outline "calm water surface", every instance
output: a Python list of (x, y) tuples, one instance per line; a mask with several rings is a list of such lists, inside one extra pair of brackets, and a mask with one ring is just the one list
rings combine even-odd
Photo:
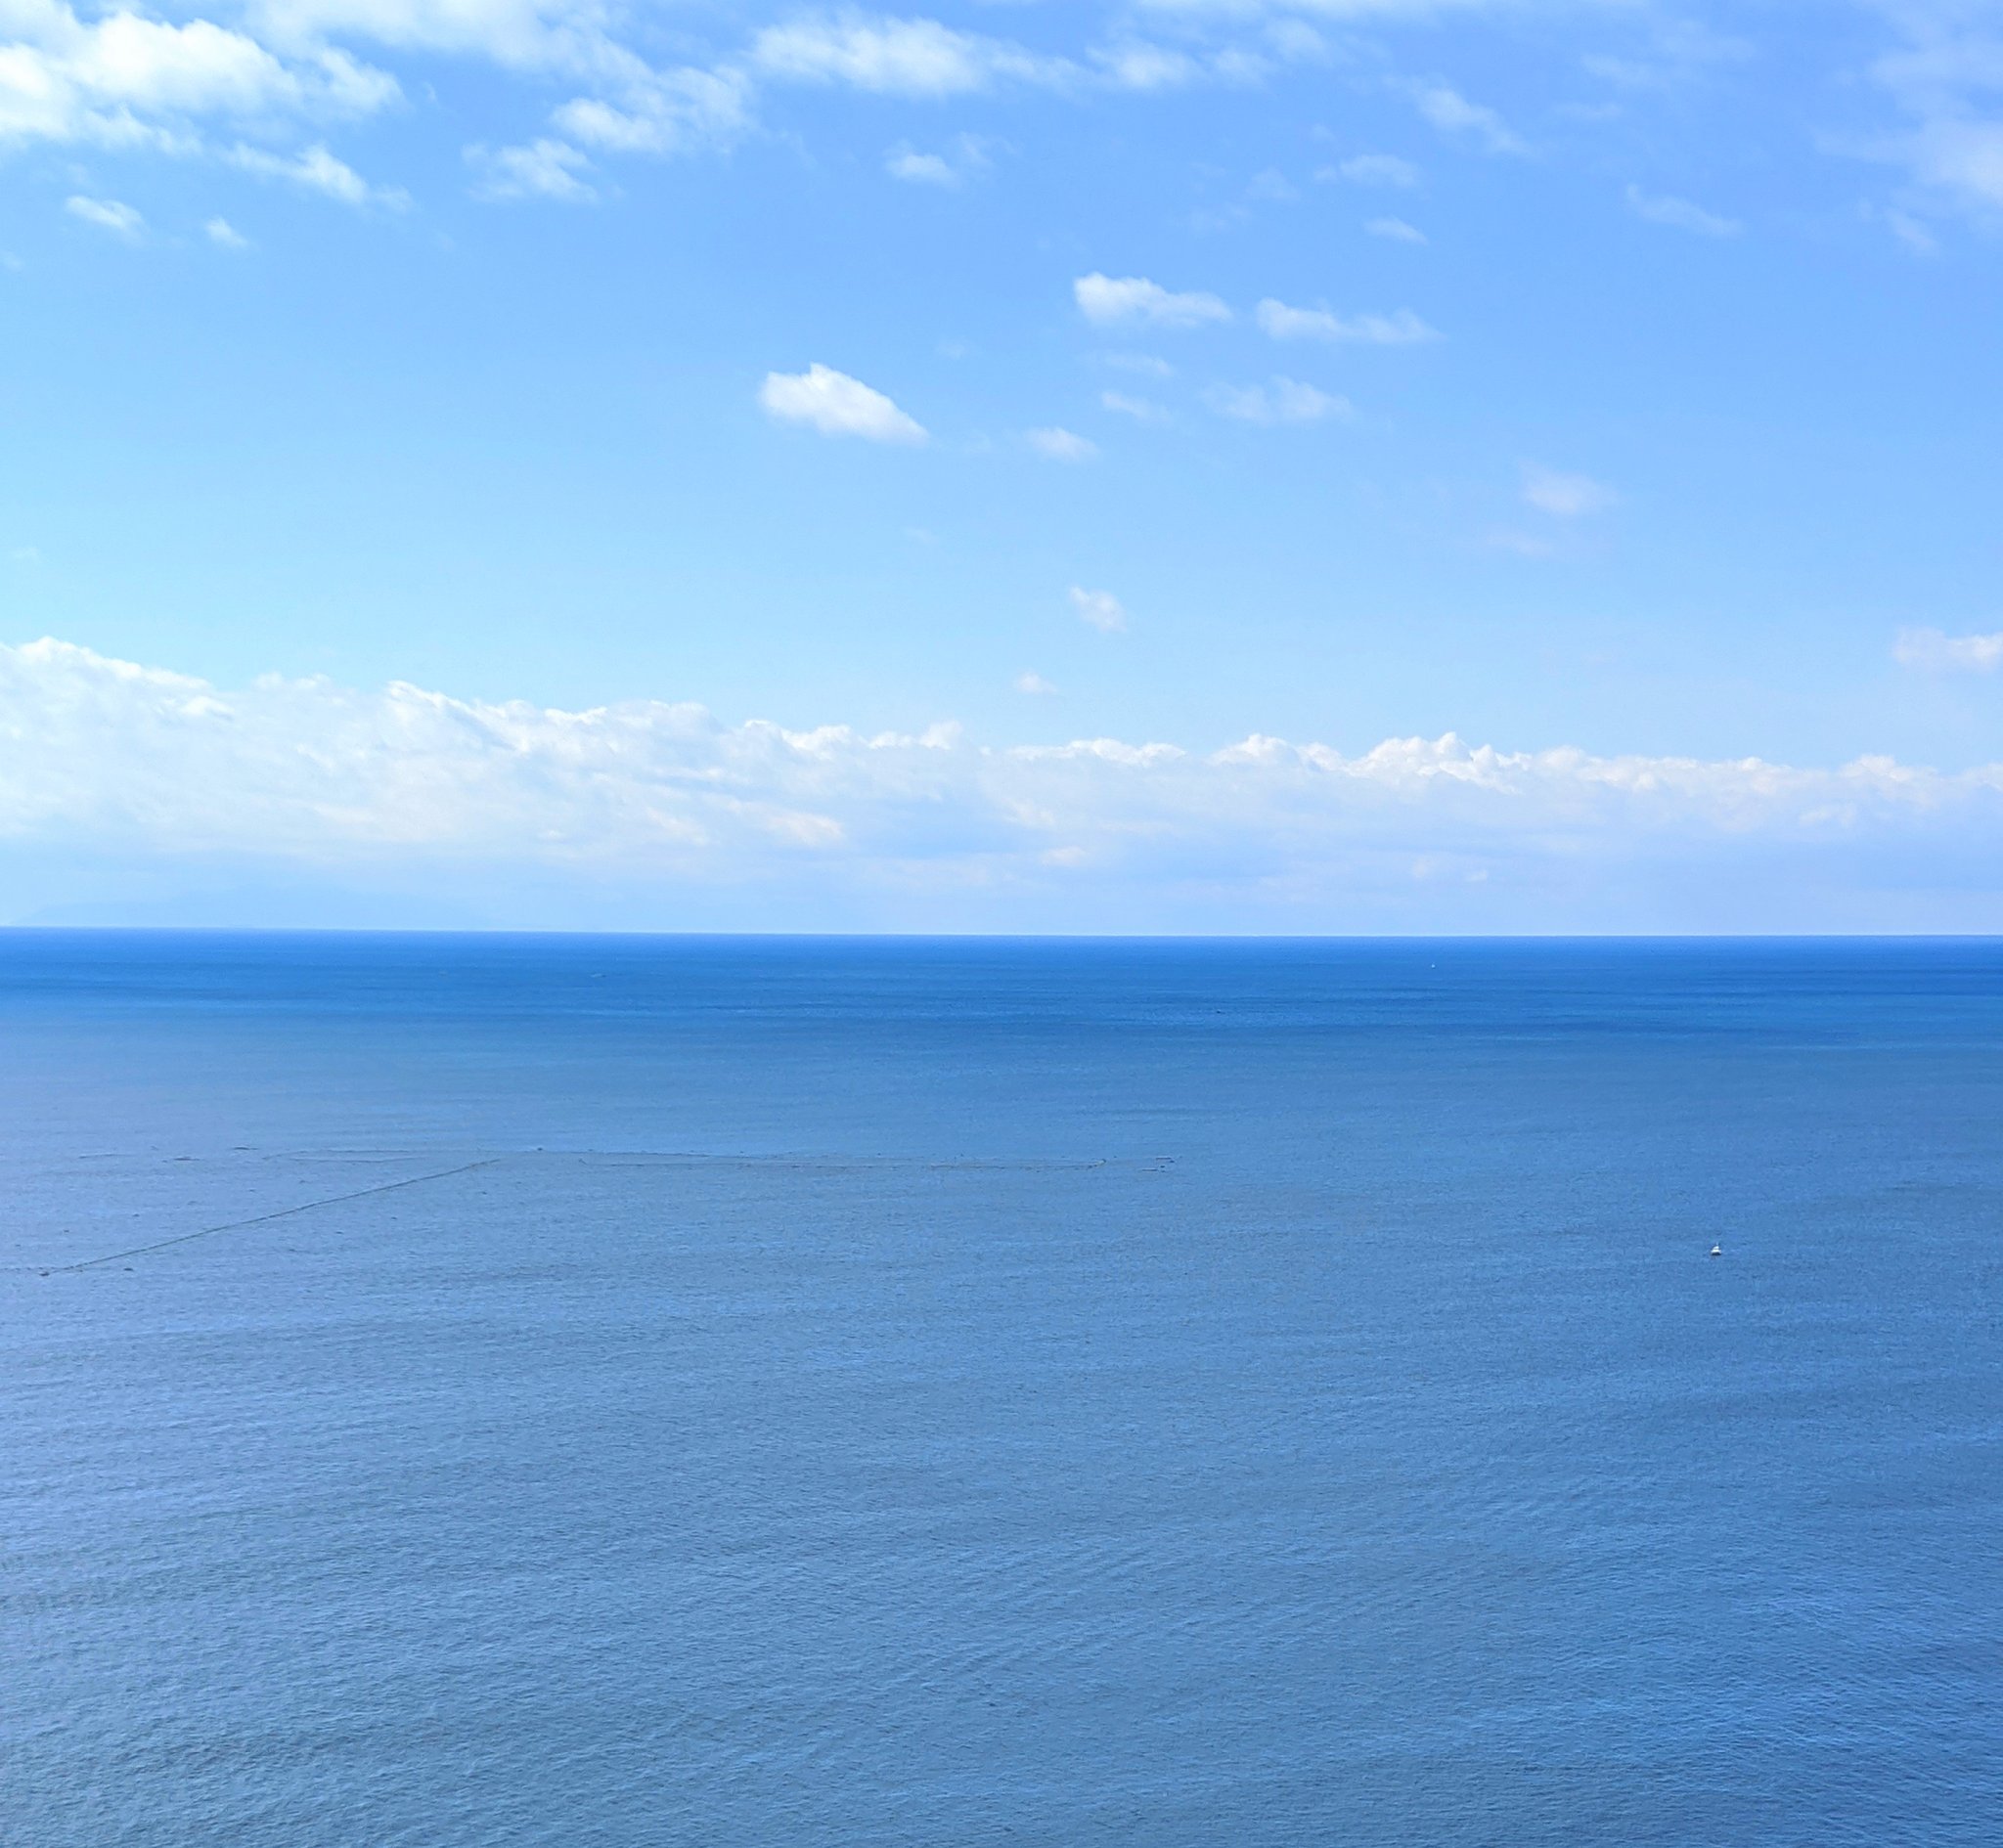
[(1989, 944), (1123, 945), (10, 933), (0, 952), (0, 1837), (36, 1848), (632, 1848), (662, 1845), (1784, 1844), (1994, 1843), (2003, 1783), (2003, 948)]

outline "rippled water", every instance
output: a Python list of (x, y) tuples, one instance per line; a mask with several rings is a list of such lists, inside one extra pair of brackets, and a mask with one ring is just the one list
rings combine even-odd
[(446, 1844), (1856, 1844), (1994, 1842), (2003, 1809), (2003, 948), (1986, 945), (1170, 945), (0, 935), (1, 1835), (39, 1848)]

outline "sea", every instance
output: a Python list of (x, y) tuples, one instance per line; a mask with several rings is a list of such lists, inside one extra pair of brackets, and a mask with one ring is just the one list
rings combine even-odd
[(2003, 944), (1973, 941), (1190, 942), (15, 932), (0, 933), (0, 1839), (22, 1848), (1335, 1848), (1993, 1844), (2003, 1839)]

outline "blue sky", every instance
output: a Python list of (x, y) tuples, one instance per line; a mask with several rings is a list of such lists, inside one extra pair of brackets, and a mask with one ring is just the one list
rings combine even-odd
[[(133, 11), (0, 0), (0, 915), (733, 927), (1122, 929), (1997, 928), (1995, 860), (2003, 624), (1997, 231), (2003, 218), (2003, 6), (1984, 0), (1671, 7), (1649, 0), (1141, 0), (959, 4), (913, 12), (516, 0), (277, 0)], [(422, 688), (451, 738), (420, 737), (392, 685)]]

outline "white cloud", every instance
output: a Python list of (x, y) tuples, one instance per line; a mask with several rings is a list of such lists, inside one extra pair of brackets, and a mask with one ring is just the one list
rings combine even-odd
[(1060, 426), (1047, 426), (1029, 430), (1025, 439), (1035, 451), (1049, 460), (1072, 463), (1091, 461), (1099, 454), (1097, 446), (1089, 439)]
[(673, 155), (700, 150), (728, 148), (750, 128), (750, 86), (742, 74), (734, 70), (689, 67), (655, 70), (629, 57), (617, 66), (608, 84), (611, 94), (576, 98), (553, 111), (551, 125), (565, 139), (610, 153)]
[(1602, 511), (1617, 504), (1620, 497), (1613, 489), (1584, 475), (1555, 471), (1534, 464), (1526, 464), (1522, 471), (1521, 496), (1526, 505), (1559, 518), (1579, 518)]
[(400, 93), (394, 79), (324, 45), (283, 59), (248, 34), (205, 20), (167, 23), (122, 9), (86, 22), (66, 0), (9, 0), (0, 23), (0, 146), (12, 141), (82, 142), (184, 152), (198, 144), (194, 126), (206, 118), (255, 118), (369, 112), (393, 100)]
[(1990, 0), (1878, 0), (1870, 7), (1899, 33), (1899, 47), (1878, 59), (1868, 73), (1905, 119), (1899, 129), (1861, 140), (1851, 152), (1901, 165), (1917, 191), (1902, 203), (1914, 209), (1958, 210), (1990, 224), (2003, 204), (2003, 118), (1995, 104), (2003, 85), (2003, 22)]
[(1354, 185), (1404, 189), (1416, 188), (1422, 177), (1416, 164), (1400, 156), (1377, 154), (1366, 154), (1349, 157), (1319, 171), (1316, 177), (1326, 181), (1343, 181)]
[(969, 175), (990, 166), (989, 143), (980, 137), (963, 133), (955, 139), (946, 153), (918, 151), (904, 143), (891, 150), (885, 157), (885, 170), (890, 176), (908, 183), (949, 189), (960, 187)]
[(1042, 57), (1005, 41), (958, 31), (932, 20), (874, 17), (851, 13), (830, 17), (801, 19), (763, 29), (754, 38), (750, 57), (755, 67), (777, 80), (843, 85), (880, 94), (919, 98), (939, 98), (980, 91), (1005, 79), (1041, 84), (1065, 83), (1077, 73), (1065, 61)]
[(1231, 309), (1216, 295), (1205, 292), (1173, 292), (1144, 277), (1112, 278), (1096, 272), (1074, 281), (1074, 297), (1081, 312), (1093, 324), (1103, 326), (1135, 324), (1186, 330), (1231, 320)]
[(1075, 612), (1082, 621), (1103, 633), (1117, 633), (1125, 630), (1128, 623), (1127, 612), (1118, 598), (1109, 592), (1073, 587), (1069, 593), (1069, 598)]
[(885, 169), (890, 176), (911, 183), (952, 188), (961, 184), (960, 172), (940, 154), (904, 149), (895, 149), (886, 156)]
[(135, 208), (121, 201), (101, 199), (78, 195), (66, 198), (66, 211), (78, 219), (129, 242), (138, 242), (145, 233), (145, 219)]
[(1643, 28), (1639, 55), (1624, 56), (1589, 53), (1580, 58), (1581, 67), (1614, 87), (1632, 92), (1670, 93), (1720, 66), (1747, 62), (1755, 56), (1755, 47), (1744, 39), (1722, 35), (1698, 22), (1655, 9), (1632, 9), (1631, 21)]
[(1152, 400), (1108, 389), (1100, 394), (1101, 406), (1108, 411), (1143, 423), (1158, 424), (1168, 422), (1171, 415), (1167, 408)]
[(1560, 549), (1549, 537), (1506, 528), (1496, 528), (1484, 535), (1483, 543), (1491, 549), (1528, 559), (1547, 559), (1557, 556)]
[(1429, 241), (1424, 233), (1404, 220), (1391, 215), (1368, 220), (1363, 228), (1370, 235), (1383, 240), (1417, 245), (1425, 245)]
[(825, 435), (847, 435), (883, 443), (918, 445), (928, 441), (927, 431), (886, 396), (851, 376), (818, 363), (799, 374), (768, 374), (761, 387), (758, 400), (768, 415), (779, 420), (804, 424)]
[(1470, 141), (1491, 154), (1524, 154), (1527, 145), (1514, 133), (1497, 110), (1473, 103), (1447, 85), (1435, 83), (1402, 85), (1423, 119), (1442, 133)]
[(597, 198), (596, 190), (580, 176), (592, 166), (588, 155), (567, 142), (546, 137), (527, 145), (489, 150), (478, 146), (467, 150), (467, 157), (482, 174), (474, 189), (477, 197), (498, 200), (546, 198), (566, 202), (585, 202)]
[(402, 49), (483, 57), (506, 66), (529, 69), (578, 69), (600, 66), (618, 54), (605, 35), (606, 9), (593, 0), (245, 0), (251, 24), (271, 43), (313, 46), (335, 38), (356, 38)]
[(1026, 695), (1037, 696), (1054, 696), (1061, 690), (1038, 672), (1027, 671), (1017, 677), (1013, 683), (1015, 690)]
[(1389, 314), (1365, 313), (1344, 318), (1323, 308), (1300, 309), (1269, 298), (1260, 301), (1257, 311), (1258, 327), (1270, 337), (1278, 340), (1313, 339), (1324, 341), (1392, 345), (1419, 344), (1440, 338), (1439, 333), (1409, 310), (1402, 309)]
[(410, 205), (409, 196), (402, 188), (374, 186), (321, 144), (290, 155), (276, 154), (266, 150), (241, 145), (231, 150), (227, 158), (241, 169), (264, 177), (280, 179), (352, 206), (378, 205), (398, 211)]
[(1937, 672), (1990, 673), (2003, 665), (2003, 632), (1950, 637), (1936, 627), (1903, 630), (1894, 645), (1894, 656), (1901, 664)]
[(1186, 52), (1142, 41), (1127, 41), (1094, 51), (1093, 60), (1104, 78), (1117, 88), (1139, 92), (1151, 92), (1183, 88), (1203, 80), (1208, 73), (1204, 65)]
[(2003, 121), (1976, 118), (1960, 114), (1938, 114), (1925, 120), (1911, 134), (1892, 144), (1921, 185), (1940, 195), (1950, 203), (1970, 207), (1986, 216), (2003, 204)]
[[(1394, 738), (1358, 751), (1255, 735), (1217, 751), (1097, 737), (1052, 746), (982, 745), (950, 726), (898, 733), (723, 723), (698, 706), (638, 699), (582, 712), (460, 698), (399, 682), (375, 691), (269, 675), (238, 689), (44, 640), (0, 650), (0, 842), (10, 912), (31, 906), (28, 871), (57, 858), (111, 871), (169, 867), (184, 883), (264, 866), (286, 882), (395, 878), (438, 892), (654, 892), (652, 918), (684, 920), (720, 891), (782, 895), (746, 921), (803, 914), (787, 898), (853, 899), (875, 928), (952, 916), (964, 923), (1286, 929), (1415, 917), (1435, 928), (1572, 924), (1688, 928), (1988, 927), (2003, 915), (2003, 764), (1948, 771), (1868, 756), (1830, 769), (1733, 759), (1495, 749), (1446, 736)], [(1055, 874), (1103, 877), (1106, 910), (1022, 909)], [(1484, 908), (1513, 893), (1522, 909), (1405, 911), (1416, 884), (1481, 893)]]
[(1938, 240), (1929, 227), (1908, 213), (1894, 208), (1889, 208), (1878, 214), (1894, 237), (1909, 249), (1923, 256), (1935, 254), (1938, 248)]
[(1103, 363), (1112, 369), (1137, 375), (1158, 378), (1169, 378), (1175, 375), (1176, 368), (1157, 356), (1140, 353), (1116, 352), (1103, 355)]
[(243, 249), (249, 247), (249, 241), (239, 232), (222, 216), (213, 216), (204, 222), (203, 231), (210, 242), (226, 248)]
[(1630, 184), (1624, 195), (1629, 210), (1645, 221), (1717, 239), (1737, 237), (1744, 226), (1738, 221), (1717, 215), (1685, 199), (1668, 196), (1650, 196)]
[(772, 81), (846, 86), (874, 94), (923, 99), (957, 97), (1013, 85), (1076, 94), (1111, 90), (1143, 93), (1179, 90), (1200, 82), (1254, 83), (1269, 72), (1270, 61), (1236, 45), (1197, 54), (1181, 47), (1157, 43), (1122, 31), (1073, 57), (1036, 52), (1009, 40), (960, 30), (932, 19), (871, 15), (851, 10), (797, 18), (759, 30), (750, 47), (750, 64)]
[(1205, 402), (1220, 415), (1237, 420), (1265, 425), (1313, 423), (1328, 419), (1349, 419), (1355, 410), (1347, 398), (1328, 394), (1309, 384), (1278, 375), (1267, 386), (1232, 387), (1219, 384), (1205, 393)]

